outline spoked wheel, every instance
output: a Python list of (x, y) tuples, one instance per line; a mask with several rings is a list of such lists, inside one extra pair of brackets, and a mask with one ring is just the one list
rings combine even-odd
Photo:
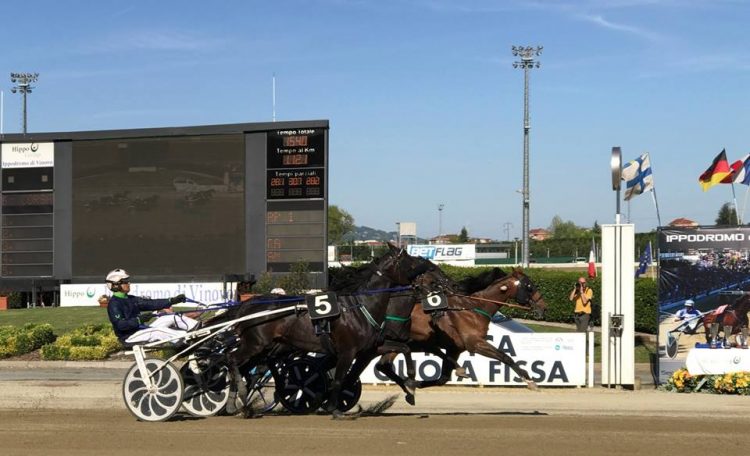
[(248, 378), (248, 395), (246, 403), (250, 405), (254, 410), (258, 410), (261, 413), (267, 413), (274, 409), (278, 403), (276, 396), (276, 387), (271, 369), (263, 369), (253, 368)]
[(279, 369), (279, 379), (276, 386), (277, 396), (282, 405), (290, 412), (296, 414), (305, 414), (314, 412), (321, 406), (327, 395), (328, 387), (325, 374), (315, 362), (305, 358), (301, 358), (289, 362)]
[(213, 416), (221, 412), (227, 404), (230, 394), (230, 385), (228, 367), (223, 363), (216, 363), (206, 367), (204, 371), (197, 374), (190, 369), (188, 362), (180, 370), (185, 385), (182, 404), (186, 411), (193, 416), (204, 417)]
[(667, 333), (667, 339), (665, 345), (665, 350), (668, 357), (674, 359), (678, 351), (678, 339), (671, 333)]
[(338, 403), (338, 410), (345, 412), (351, 410), (358, 402), (361, 396), (362, 390), (362, 384), (359, 378), (353, 383), (355, 384), (345, 386), (341, 391)]
[(182, 378), (176, 368), (171, 364), (159, 359), (145, 359), (146, 369), (150, 374), (153, 385), (149, 386), (146, 379), (142, 378), (138, 365), (134, 363), (125, 376), (123, 383), (123, 398), (127, 408), (138, 419), (144, 421), (164, 421), (172, 417), (179, 409), (182, 403), (183, 391), (183, 383)]

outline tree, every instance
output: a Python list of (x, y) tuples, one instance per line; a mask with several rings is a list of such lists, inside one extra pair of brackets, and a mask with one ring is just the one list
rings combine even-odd
[(595, 220), (594, 224), (592, 228), (592, 233), (596, 235), (600, 235), (601, 233), (601, 226), (597, 223), (599, 222)]
[(458, 242), (461, 243), (467, 243), (469, 239), (468, 234), (466, 227), (462, 227), (462, 228), (458, 237)]
[(573, 221), (563, 221), (559, 215), (555, 215), (553, 218), (549, 227), (549, 231), (552, 233), (552, 237), (558, 239), (563, 239), (585, 237), (588, 231), (584, 228), (578, 227)]
[(715, 221), (717, 225), (727, 225), (732, 226), (737, 225), (737, 217), (735, 208), (728, 202), (725, 202), (721, 207), (718, 213), (717, 217)]
[(336, 245), (341, 243), (345, 235), (354, 229), (354, 219), (351, 214), (335, 205), (329, 205), (328, 210), (328, 241), (329, 245)]

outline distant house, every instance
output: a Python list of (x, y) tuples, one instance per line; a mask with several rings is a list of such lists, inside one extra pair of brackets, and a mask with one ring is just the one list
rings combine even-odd
[(549, 231), (545, 229), (541, 228), (536, 228), (538, 229), (530, 229), (529, 231), (529, 235), (530, 239), (535, 240), (542, 241), (547, 239), (551, 237), (552, 233)]
[(673, 227), (690, 227), (688, 228), (697, 227), (698, 223), (689, 219), (685, 218), (678, 218), (671, 221), (668, 225), (668, 226)]

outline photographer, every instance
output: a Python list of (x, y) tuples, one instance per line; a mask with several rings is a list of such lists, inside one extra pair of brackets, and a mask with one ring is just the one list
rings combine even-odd
[(585, 333), (588, 327), (591, 315), (591, 301), (593, 294), (593, 290), (587, 286), (586, 280), (583, 276), (579, 278), (570, 294), (569, 299), (571, 301), (575, 301), (574, 317), (577, 331)]

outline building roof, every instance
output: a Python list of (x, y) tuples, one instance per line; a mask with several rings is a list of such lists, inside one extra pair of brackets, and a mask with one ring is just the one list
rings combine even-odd
[(668, 224), (668, 226), (679, 227), (697, 227), (698, 223), (692, 220), (685, 218), (676, 218)]

